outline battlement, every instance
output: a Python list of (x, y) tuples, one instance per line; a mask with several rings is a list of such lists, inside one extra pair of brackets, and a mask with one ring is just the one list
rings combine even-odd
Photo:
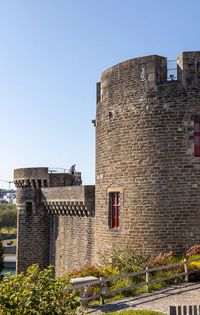
[(177, 72), (178, 80), (184, 85), (190, 85), (194, 86), (200, 83), (200, 51), (193, 51), (189, 52), (183, 52), (177, 59)]
[(17, 188), (33, 188), (56, 187), (60, 187), (67, 186), (80, 185), (82, 184), (81, 177), (81, 173), (79, 172), (74, 173), (76, 174), (72, 174), (63, 170), (63, 172), (57, 172), (57, 170), (52, 170), (46, 167), (36, 167), (32, 168), (23, 168), (15, 169), (14, 172), (14, 183)]
[(80, 186), (64, 187), (58, 188), (52, 187), (54, 188), (46, 188), (42, 189), (42, 199), (41, 201), (44, 205), (49, 214), (71, 216), (93, 216), (95, 208), (95, 185), (84, 186)]
[[(64, 170), (51, 169), (46, 167), (40, 168), (22, 168), (14, 170), (14, 182), (17, 187), (16, 192), (16, 200), (18, 211), (17, 271), (18, 272), (24, 270), (30, 265), (37, 262), (42, 268), (51, 263), (55, 264), (55, 260), (62, 262), (62, 266), (58, 263), (57, 273), (69, 267), (67, 262), (63, 265), (63, 259), (60, 255), (60, 250), (59, 239), (63, 238), (62, 230), (65, 230), (65, 238), (66, 244), (63, 245), (63, 251), (68, 250), (69, 244), (80, 242), (78, 253), (84, 253), (78, 261), (75, 253), (69, 254), (68, 263), (71, 258), (79, 264), (91, 261), (92, 257), (90, 245), (93, 241), (93, 235), (92, 230), (95, 212), (95, 186), (83, 186), (81, 180), (81, 173), (77, 172), (73, 174)], [(81, 261), (81, 260), (87, 252), (91, 253)]]
[(181, 254), (191, 245), (200, 242), (199, 228), (200, 222), (200, 197), (199, 192), (200, 172), (200, 100), (199, 96), (200, 82), (200, 51), (195, 52), (184, 52), (175, 60), (170, 61), (165, 57), (155, 55), (131, 59), (118, 64), (104, 71), (101, 76), (101, 82), (97, 84), (97, 105), (94, 123), (96, 128), (96, 186), (81, 186), (81, 173), (71, 171), (46, 168), (22, 168), (14, 171), (14, 181), (17, 187), (16, 194), (18, 217), (17, 270), (22, 271), (34, 263), (38, 263), (42, 268), (50, 264), (55, 265), (55, 272), (59, 276), (74, 268), (78, 269), (85, 265), (99, 264), (100, 253), (111, 253), (114, 247), (121, 248), (127, 244), (135, 251), (145, 255), (156, 256), (161, 252), (172, 251), (176, 254)]
[(168, 73), (167, 58), (162, 56), (154, 55), (146, 56), (138, 58), (130, 59), (115, 65), (105, 70), (101, 75), (101, 82), (97, 82), (97, 103), (104, 100), (106, 98), (107, 90), (116, 85), (121, 84), (125, 87), (127, 82), (128, 86), (129, 85), (134, 82), (141, 85), (144, 85), (145, 89), (151, 88), (157, 85), (164, 84), (169, 84), (170, 80), (174, 82), (175, 80), (183, 85), (197, 85), (200, 80), (200, 51), (196, 51), (192, 52), (184, 52), (177, 57), (177, 63), (174, 70), (176, 72), (177, 67), (177, 78), (175, 78), (173, 74), (169, 79)]

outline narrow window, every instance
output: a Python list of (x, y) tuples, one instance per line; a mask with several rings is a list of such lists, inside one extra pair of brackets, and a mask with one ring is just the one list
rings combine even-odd
[(26, 209), (27, 213), (31, 213), (32, 211), (32, 202), (26, 202)]
[(48, 187), (48, 185), (47, 180), (43, 180), (43, 187)]
[(110, 228), (119, 228), (120, 222), (120, 193), (118, 192), (113, 192), (109, 193), (109, 216)]
[(195, 157), (200, 157), (200, 122), (194, 122), (194, 153)]

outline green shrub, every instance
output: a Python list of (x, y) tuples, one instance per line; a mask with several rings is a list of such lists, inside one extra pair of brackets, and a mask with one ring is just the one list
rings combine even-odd
[[(132, 273), (136, 271), (142, 270), (145, 268), (146, 258), (142, 257), (141, 255), (137, 254), (131, 249), (126, 246), (124, 250), (115, 248), (111, 256), (106, 254), (101, 256), (103, 257), (102, 267), (97, 268), (93, 266), (88, 266), (84, 267), (79, 270), (75, 270), (72, 272), (65, 275), (65, 277), (70, 278), (82, 277), (89, 276), (94, 276), (98, 278), (102, 277), (107, 279), (119, 275), (123, 273)], [(106, 282), (107, 292), (110, 292), (122, 288), (126, 287), (130, 287), (137, 283), (145, 281), (145, 275), (140, 275), (130, 278), (125, 278), (121, 279), (111, 282)], [(130, 289), (129, 291), (124, 291), (118, 294), (118, 298), (121, 298), (132, 295), (135, 295), (137, 290)], [(96, 285), (91, 288), (89, 296), (99, 294), (100, 290), (99, 285)], [(113, 300), (117, 296), (112, 296), (114, 297), (108, 298)], [(112, 261), (112, 263), (108, 262)]]
[[(132, 273), (137, 271), (144, 270), (146, 265), (148, 265), (150, 269), (157, 267), (174, 264), (182, 261), (182, 258), (178, 258), (173, 255), (173, 252), (162, 253), (152, 260), (148, 262), (147, 258), (135, 253), (128, 245), (124, 250), (115, 247), (111, 255), (105, 254), (102, 255), (102, 266), (99, 268), (88, 266), (66, 275), (71, 278), (75, 277), (94, 276), (98, 278), (102, 277), (108, 279), (126, 273)], [(150, 281), (156, 279), (161, 278), (160, 282), (151, 283), (149, 287), (150, 291), (157, 290), (172, 284), (176, 284), (185, 281), (185, 277), (177, 274), (185, 272), (183, 263), (182, 265), (169, 267), (166, 269), (150, 272)], [(145, 273), (134, 277), (127, 277), (114, 281), (106, 282), (107, 290), (108, 293), (122, 288), (135, 286), (135, 284), (145, 282)], [(114, 300), (128, 296), (132, 296), (143, 293), (147, 291), (146, 285), (140, 287), (121, 292), (106, 298), (107, 301)], [(188, 269), (191, 271), (200, 267), (200, 262), (196, 262), (188, 265)], [(90, 291), (91, 295), (99, 294), (99, 285), (95, 285)], [(200, 280), (200, 271), (199, 274), (196, 273), (191, 277)], [(165, 280), (161, 279), (173, 276), (176, 273), (178, 277)], [(194, 256), (190, 259), (200, 257), (198, 256)]]
[(78, 308), (80, 305), (80, 299), (75, 291), (67, 279), (55, 278), (54, 275), (54, 268), (51, 266), (44, 270), (40, 270), (37, 265), (31, 265), (25, 273), (21, 273), (13, 276), (6, 276), (0, 283), (0, 309), (3, 315), (20, 315), (25, 314), (29, 315), (34, 314), (41, 315), (64, 314), (78, 314)]
[(3, 252), (4, 252), (3, 249), (3, 244), (0, 238), (0, 273), (2, 271), (4, 267)]
[[(173, 252), (168, 252), (164, 253), (160, 253), (156, 258), (149, 262), (149, 267), (152, 268), (168, 265), (169, 265), (180, 262), (181, 260), (182, 259), (173, 256)], [(184, 267), (185, 266), (181, 265), (180, 266), (176, 266), (170, 267), (166, 269), (151, 272), (151, 279), (165, 278), (168, 277), (172, 276), (176, 274), (184, 272)], [(159, 282), (158, 285), (155, 283), (151, 285), (151, 290), (157, 289), (158, 288), (165, 287), (168, 285), (183, 282), (184, 280), (183, 276), (177, 276), (176, 278), (172, 278), (164, 281)]]
[(161, 253), (151, 261), (149, 263), (149, 268), (152, 268), (166, 265), (175, 263), (176, 261), (177, 263), (177, 259), (174, 257), (173, 252), (169, 251), (171, 252)]
[(76, 278), (88, 276), (93, 276), (98, 278), (102, 277), (106, 277), (107, 274), (106, 269), (102, 268), (98, 268), (93, 266), (85, 266), (77, 270), (73, 270), (73, 271), (66, 274), (65, 277), (70, 278)]
[(138, 271), (144, 269), (146, 265), (147, 261), (147, 257), (145, 257), (137, 253), (128, 245), (126, 245), (123, 249), (116, 247), (118, 246), (113, 246), (112, 253), (106, 254), (108, 253), (100, 253), (99, 255), (103, 266), (106, 266), (111, 265), (117, 267), (119, 271), (119, 273), (129, 273)]
[[(189, 281), (193, 282), (200, 281), (200, 261), (193, 261), (195, 262), (188, 263), (189, 279)], [(187, 258), (187, 259), (191, 260), (193, 259), (200, 258), (200, 255), (196, 254), (198, 255), (194, 255)]]
[(8, 228), (8, 229), (12, 228), (16, 228), (17, 224), (17, 210), (16, 205), (12, 205), (4, 204), (2, 205), (0, 205), (0, 228)]

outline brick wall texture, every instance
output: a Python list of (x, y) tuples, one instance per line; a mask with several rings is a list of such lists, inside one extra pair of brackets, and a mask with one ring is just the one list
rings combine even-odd
[(49, 265), (49, 239), (50, 217), (46, 210), (41, 202), (41, 193), (40, 189), (22, 188), (18, 188), (17, 191), (18, 218), (18, 224), (17, 247), (17, 272), (20, 272), (24, 270), (32, 264), (37, 263), (43, 268)]
[[(162, 251), (171, 250), (178, 254), (182, 252), (184, 248), (194, 243), (200, 242), (200, 234), (199, 230), (200, 222), (200, 160), (194, 156), (194, 115), (200, 115), (200, 67), (194, 64), (199, 63), (200, 57), (199, 53), (184, 53), (178, 60), (178, 80), (167, 81), (166, 57), (152, 56), (130, 60), (117, 65), (103, 72), (101, 79), (101, 91), (100, 100), (97, 104), (96, 129), (96, 223), (95, 232), (97, 236), (95, 248), (97, 253), (104, 243), (104, 249), (109, 251), (115, 243), (120, 247), (127, 243), (131, 245), (136, 251), (141, 251), (146, 254), (155, 255)], [(123, 190), (123, 204), (121, 204), (120, 228), (116, 230), (108, 228), (108, 198), (104, 198), (110, 187)]]

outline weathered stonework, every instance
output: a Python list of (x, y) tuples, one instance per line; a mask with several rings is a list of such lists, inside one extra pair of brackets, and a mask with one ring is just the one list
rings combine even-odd
[[(96, 223), (95, 232), (97, 236), (95, 248), (97, 253), (104, 243), (104, 250), (110, 251), (113, 244), (122, 246), (126, 243), (130, 244), (135, 250), (154, 255), (162, 251), (171, 250), (178, 254), (182, 252), (185, 247), (200, 241), (200, 192), (200, 160), (194, 157), (194, 128), (193, 115), (200, 115), (200, 52), (182, 53), (178, 60), (178, 80), (167, 81), (167, 73), (166, 58), (158, 56), (152, 56), (125, 61), (103, 72), (101, 79), (101, 99), (97, 104), (96, 129)], [(123, 205), (121, 210), (120, 227), (117, 231), (108, 228), (108, 199), (104, 197), (110, 187), (123, 188)]]
[[(55, 263), (57, 275), (87, 264), (99, 263), (99, 252), (105, 251), (110, 252), (114, 246), (122, 247), (127, 243), (135, 250), (146, 254), (155, 255), (163, 251), (173, 250), (176, 254), (182, 253), (187, 246), (200, 242), (200, 158), (194, 156), (194, 121), (200, 122), (200, 52), (184, 52), (177, 60), (177, 80), (167, 81), (167, 58), (155, 55), (128, 60), (112, 67), (102, 73), (101, 80), (97, 85), (97, 105), (96, 120), (92, 120), (96, 128), (96, 187), (92, 186), (78, 186), (81, 182), (80, 174), (49, 174), (47, 168), (27, 169), (15, 170), (15, 182), (17, 187), (17, 201), (19, 210), (18, 221), (18, 270), (22, 270), (35, 261), (44, 266), (49, 263)], [(109, 194), (113, 192), (120, 192), (120, 225), (118, 229), (109, 227)], [(28, 210), (32, 202), (32, 213)]]
[(94, 200), (95, 191), (93, 186), (73, 185), (81, 182), (81, 176), (79, 172), (74, 175), (67, 173), (61, 173), (53, 174), (49, 173), (48, 168), (31, 168), (27, 169), (19, 169), (15, 170), (14, 177), (17, 188), (18, 228), (17, 261), (17, 272), (24, 270), (30, 265), (37, 262), (42, 268), (50, 264), (54, 264), (56, 269), (56, 274), (60, 275), (72, 269), (81, 267), (87, 264), (92, 264), (93, 251), (94, 245), (94, 237), (93, 226), (95, 205)]

